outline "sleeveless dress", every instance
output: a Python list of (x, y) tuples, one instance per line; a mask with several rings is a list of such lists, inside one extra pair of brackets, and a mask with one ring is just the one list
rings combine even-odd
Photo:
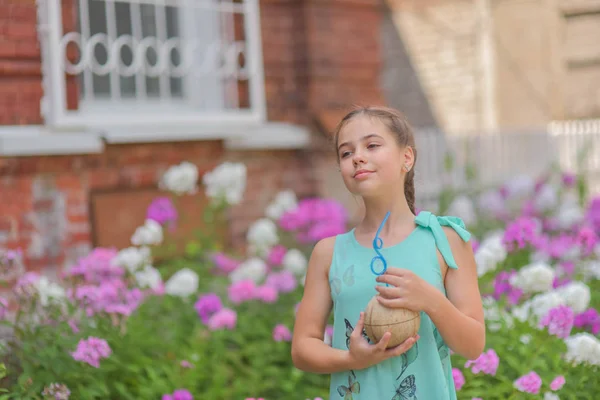
[[(457, 398), (452, 372), (449, 349), (427, 314), (421, 311), (420, 338), (410, 350), (401, 356), (388, 359), (378, 364), (362, 370), (347, 371), (331, 374), (330, 389), (330, 400), (340, 399), (347, 400), (453, 400)], [(333, 302), (334, 327), (332, 341), (333, 348), (349, 350), (349, 337), (359, 318), (360, 312), (365, 310), (368, 303), (376, 293), (376, 277), (370, 269), (370, 261), (376, 254), (373, 248), (359, 244), (353, 230), (337, 236), (335, 240), (334, 252), (329, 272), (329, 280)], [(437, 248), (450, 268), (458, 268), (452, 254), (450, 246), (442, 226), (448, 226), (454, 229), (466, 243), (471, 237), (461, 219), (456, 217), (439, 217), (422, 210), (415, 219), (416, 227), (405, 240), (398, 244), (388, 247), (384, 245), (380, 252), (387, 261), (387, 265), (410, 270), (445, 294), (445, 290), (436, 248)], [(363, 329), (363, 336), (368, 339)]]

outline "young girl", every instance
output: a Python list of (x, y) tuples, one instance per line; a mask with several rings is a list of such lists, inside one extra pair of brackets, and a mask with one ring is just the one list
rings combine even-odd
[[(449, 349), (468, 359), (475, 359), (482, 353), (485, 343), (485, 327), (474, 258), (468, 233), (459, 217), (439, 217), (424, 211), (415, 216), (414, 203), (414, 169), (417, 156), (412, 130), (399, 112), (382, 106), (355, 109), (342, 119), (335, 133), (336, 150), (343, 181), (350, 192), (362, 197), (366, 211), (361, 222), (349, 232), (322, 240), (316, 244), (310, 259), (303, 297), (297, 313), (292, 346), (292, 358), (296, 367), (308, 372), (331, 374), (330, 399), (397, 400), (419, 399), (424, 400), (456, 399)], [(388, 307), (407, 308), (421, 313), (419, 333), (396, 347), (386, 349), (392, 333), (386, 333), (378, 343), (371, 343), (363, 329), (365, 307), (375, 294), (381, 304)], [(334, 319), (332, 346), (325, 345), (323, 334), (332, 308)], [(377, 267), (371, 268), (371, 261), (379, 255), (385, 259), (387, 268), (381, 263), (374, 263)]]

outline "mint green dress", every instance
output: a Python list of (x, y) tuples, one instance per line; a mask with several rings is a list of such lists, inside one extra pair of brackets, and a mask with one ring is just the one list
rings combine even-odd
[[(332, 373), (330, 387), (330, 400), (340, 399), (349, 400), (453, 400), (457, 398), (452, 372), (449, 349), (427, 314), (421, 312), (420, 339), (407, 353), (384, 361), (367, 369)], [(349, 337), (362, 311), (377, 292), (374, 287), (378, 284), (369, 264), (376, 253), (372, 247), (366, 247), (358, 243), (352, 230), (336, 237), (332, 262), (329, 273), (329, 280), (333, 302), (334, 325), (332, 347), (345, 350), (349, 350)], [(389, 266), (410, 270), (446, 294), (437, 254), (436, 247), (450, 268), (458, 268), (452, 254), (450, 246), (442, 226), (452, 227), (466, 243), (471, 237), (461, 219), (456, 217), (439, 217), (422, 210), (415, 219), (416, 227), (406, 239), (398, 244), (387, 247), (385, 243), (380, 251)], [(362, 335), (368, 339), (364, 330)]]

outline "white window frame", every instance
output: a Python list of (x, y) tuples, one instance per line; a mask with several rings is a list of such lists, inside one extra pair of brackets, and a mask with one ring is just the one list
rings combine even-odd
[[(245, 0), (241, 3), (223, 1), (217, 5), (225, 12), (238, 12), (244, 14), (245, 44), (245, 66), (247, 70), (250, 108), (221, 110), (215, 109), (183, 109), (178, 106), (178, 102), (171, 99), (141, 106), (139, 101), (125, 102), (90, 103), (80, 102), (79, 110), (66, 110), (66, 80), (63, 42), (65, 37), (61, 15), (62, 9), (60, 0), (37, 0), (38, 4), (40, 42), (42, 54), (42, 61), (44, 96), (42, 100), (42, 113), (47, 126), (59, 129), (72, 129), (109, 127), (151, 127), (156, 126), (187, 127), (212, 125), (217, 126), (241, 126), (251, 124), (263, 124), (266, 120), (264, 77), (258, 0)], [(187, 0), (121, 0), (130, 3), (144, 3), (164, 5), (177, 5)], [(209, 4), (210, 0), (192, 0), (198, 4)], [(115, 112), (116, 108), (127, 107), (127, 113)], [(90, 0), (110, 3), (117, 0)]]

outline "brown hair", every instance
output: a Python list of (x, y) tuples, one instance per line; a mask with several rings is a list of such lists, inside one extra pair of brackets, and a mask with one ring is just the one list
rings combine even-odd
[(408, 146), (412, 148), (414, 153), (414, 162), (410, 170), (406, 175), (404, 185), (404, 193), (410, 210), (415, 214), (415, 199), (414, 176), (415, 166), (417, 159), (417, 152), (412, 128), (403, 114), (396, 109), (380, 106), (370, 106), (368, 107), (359, 107), (354, 109), (344, 116), (335, 129), (334, 134), (335, 148), (337, 152), (339, 134), (342, 128), (355, 117), (363, 115), (380, 120), (388, 129), (391, 133), (395, 134), (399, 146), (406, 147)]

